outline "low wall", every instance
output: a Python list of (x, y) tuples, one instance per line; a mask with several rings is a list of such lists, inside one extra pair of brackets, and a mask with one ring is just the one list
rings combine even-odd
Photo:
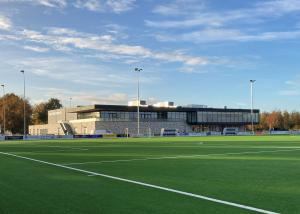
[(59, 139), (71, 139), (75, 138), (71, 135), (28, 135), (27, 137), (26, 135), (26, 140), (44, 140)]
[(236, 135), (243, 136), (248, 136), (252, 135), (252, 132), (238, 132), (238, 134)]
[(23, 140), (23, 135), (17, 135), (19, 136), (13, 135), (15, 136), (5, 136), (5, 140)]

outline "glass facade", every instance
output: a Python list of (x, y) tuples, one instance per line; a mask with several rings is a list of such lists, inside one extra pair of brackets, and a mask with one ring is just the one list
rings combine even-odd
[[(136, 120), (137, 118), (137, 112), (128, 112), (108, 111), (101, 111), (103, 112), (83, 113), (79, 113), (78, 115), (78, 119), (87, 119), (94, 118), (99, 119), (105, 121), (127, 121)], [(156, 120), (160, 120), (181, 121), (186, 121), (187, 113), (185, 112), (140, 112), (140, 119), (143, 120), (147, 120), (151, 121)]]
[(186, 120), (187, 115), (186, 112), (167, 112), (167, 118), (173, 120)]
[[(251, 119), (251, 113), (248, 111), (199, 111), (177, 112), (169, 112), (165, 111), (151, 112), (146, 112), (140, 111), (140, 120), (143, 121), (185, 121), (192, 124), (218, 124), (222, 123), (233, 124), (250, 124), (252, 120)], [(130, 121), (137, 120), (137, 112), (115, 111), (100, 111), (102, 112), (82, 113), (78, 113), (78, 119), (84, 119), (95, 118), (104, 121)], [(253, 119), (254, 123), (259, 123), (259, 113), (253, 113)]]
[[(212, 112), (198, 111), (197, 114), (197, 123), (251, 123), (251, 113), (249, 112)], [(253, 119), (254, 123), (258, 123), (259, 121), (259, 113), (253, 113)]]
[(100, 112), (93, 112), (89, 113), (79, 113), (77, 116), (78, 119), (85, 119), (96, 118), (100, 118)]

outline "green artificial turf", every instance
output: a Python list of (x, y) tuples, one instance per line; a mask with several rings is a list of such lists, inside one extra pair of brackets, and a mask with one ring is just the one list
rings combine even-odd
[[(68, 140), (36, 141), (17, 142), (19, 141), (0, 142), (0, 152), (15, 154), (21, 156), (63, 165), (72, 163), (71, 167), (174, 189), (280, 213), (300, 214), (300, 136), (249, 136), (247, 137), (186, 137), (164, 138), (96, 139)], [(89, 176), (85, 173), (10, 156), (0, 153), (0, 214), (36, 213), (55, 214), (99, 213), (103, 214), (124, 213), (133, 214), (156, 213), (239, 214), (256, 212), (174, 193), (98, 176)]]

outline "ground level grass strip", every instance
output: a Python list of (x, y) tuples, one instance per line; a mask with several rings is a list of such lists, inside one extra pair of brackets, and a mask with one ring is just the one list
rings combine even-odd
[(246, 154), (244, 155), (251, 154), (271, 153), (284, 152), (288, 152), (299, 151), (300, 149), (292, 149), (286, 150), (273, 150), (253, 151), (238, 152), (222, 153), (209, 154), (189, 155), (181, 155), (175, 156), (155, 157), (148, 157), (144, 158), (128, 159), (111, 160), (101, 161), (93, 161), (85, 162), (73, 163), (61, 164), (67, 166), (76, 165), (95, 164), (100, 163), (98, 164), (104, 163), (108, 163), (125, 162), (144, 161), (153, 160), (172, 159), (194, 158), (206, 157), (215, 156), (237, 155), (239, 155)]
[(10, 153), (2, 152), (0, 152), (0, 154), (4, 155), (32, 161), (44, 164), (62, 168), (79, 172), (95, 176), (99, 176), (111, 179), (125, 182), (143, 186), (161, 190), (175, 193), (187, 196), (196, 198), (213, 202), (239, 208), (254, 211), (259, 213), (270, 214), (280, 214), (278, 213), (261, 209), (249, 206), (217, 199), (201, 195), (191, 193), (178, 190), (164, 187), (150, 184), (132, 180), (122, 178), (108, 175), (90, 171), (76, 168), (63, 165), (49, 162), (31, 158), (14, 154)]

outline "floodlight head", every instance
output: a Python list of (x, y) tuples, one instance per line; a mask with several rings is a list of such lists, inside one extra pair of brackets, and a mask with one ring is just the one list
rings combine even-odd
[(2, 84), (1, 83), (1, 87), (4, 87), (6, 85)]
[(256, 82), (256, 80), (250, 80), (251, 84), (252, 83)]
[(24, 70), (19, 71), (22, 73), (24, 73)]
[(139, 72), (143, 70), (144, 69), (139, 68), (135, 68), (135, 71)]

